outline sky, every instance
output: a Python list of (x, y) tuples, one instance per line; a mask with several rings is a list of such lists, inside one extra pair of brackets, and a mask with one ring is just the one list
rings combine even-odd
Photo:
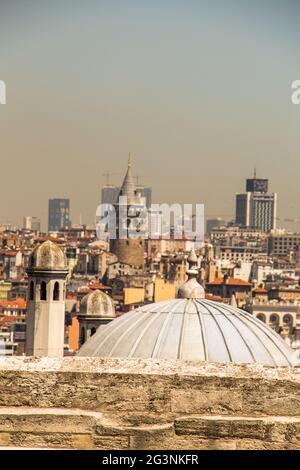
[(138, 0), (0, 0), (0, 80), (5, 81), (7, 89), (7, 105), (0, 105), (0, 223), (10, 222), (21, 226), (23, 215), (40, 216), (46, 229), (48, 199), (54, 197), (70, 197), (72, 223), (93, 223), (102, 187), (106, 180), (104, 173), (111, 172), (110, 182), (120, 184), (126, 170), (128, 151), (132, 154), (133, 173), (139, 175), (141, 183), (153, 187), (153, 202), (204, 203), (206, 217), (234, 218), (235, 193), (245, 191), (245, 178), (252, 176), (255, 166), (258, 176), (270, 178), (270, 190), (278, 192), (278, 225), (300, 230), (300, 224), (291, 226), (282, 219), (300, 217), (299, 205), (300, 193), (300, 107), (291, 103), (291, 83), (300, 77), (299, 47), (300, 43), (300, 2), (296, 0)]

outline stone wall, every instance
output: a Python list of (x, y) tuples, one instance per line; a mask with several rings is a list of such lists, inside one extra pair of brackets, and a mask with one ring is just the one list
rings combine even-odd
[(300, 369), (276, 368), (253, 365), (212, 364), (200, 362), (141, 360), (132, 359), (68, 358), (61, 359), (17, 357), (0, 360), (0, 446), (100, 449), (297, 449), (300, 445)]
[(144, 240), (140, 238), (138, 239), (128, 238), (130, 239), (124, 239), (119, 238), (111, 240), (111, 250), (117, 257), (119, 263), (124, 264), (135, 266), (140, 266), (141, 268), (144, 264)]

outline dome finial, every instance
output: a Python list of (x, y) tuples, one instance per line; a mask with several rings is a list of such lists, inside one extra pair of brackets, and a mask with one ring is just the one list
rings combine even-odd
[(195, 252), (194, 248), (192, 248), (188, 257), (189, 269), (187, 270), (188, 280), (179, 288), (178, 293), (178, 297), (181, 298), (190, 299), (205, 298), (205, 292), (203, 287), (199, 283), (197, 279), (199, 274), (198, 265), (198, 259)]
[(231, 297), (230, 304), (231, 306), (237, 308), (237, 303), (235, 294), (233, 293)]
[(132, 165), (131, 160), (131, 154), (129, 151), (128, 158), (128, 168), (131, 168), (131, 163)]
[(198, 268), (198, 259), (194, 248), (193, 246), (188, 257), (189, 269), (194, 269)]

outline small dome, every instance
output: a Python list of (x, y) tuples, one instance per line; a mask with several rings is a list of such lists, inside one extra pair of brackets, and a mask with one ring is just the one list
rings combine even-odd
[(48, 240), (41, 244), (35, 247), (29, 258), (29, 268), (45, 270), (67, 270), (67, 264), (66, 257), (60, 247), (51, 241)]
[[(180, 287), (178, 291), (178, 298), (192, 299), (201, 298), (205, 298), (205, 293), (204, 288), (200, 285), (195, 277), (191, 278)], [(196, 270), (194, 271), (190, 270), (189, 269), (188, 274), (193, 274), (197, 275), (198, 272)]]
[(88, 294), (81, 300), (80, 307), (80, 315), (94, 316), (106, 318), (115, 318), (115, 310), (114, 305), (112, 299), (108, 295), (103, 292), (99, 290), (95, 290), (94, 292)]
[(125, 314), (99, 329), (80, 349), (78, 356), (101, 357), (160, 359), (219, 362), (246, 363), (255, 363), (272, 366), (293, 366), (300, 362), (292, 350), (275, 331), (249, 313), (234, 307), (201, 298), (193, 299), (184, 298), (147, 305)]

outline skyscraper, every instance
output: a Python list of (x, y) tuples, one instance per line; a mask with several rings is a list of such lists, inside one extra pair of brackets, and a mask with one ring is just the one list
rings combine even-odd
[(70, 203), (69, 199), (49, 199), (48, 220), (48, 231), (58, 231), (62, 229), (70, 226)]
[(120, 187), (119, 186), (107, 184), (108, 185), (106, 185), (102, 187), (101, 196), (101, 204), (115, 204), (117, 201), (118, 196), (120, 191)]
[(268, 191), (268, 179), (264, 178), (257, 178), (256, 174), (256, 170), (254, 170), (254, 177), (252, 178), (248, 178), (246, 181), (246, 192), (251, 192), (251, 193), (255, 192), (262, 193), (267, 193)]
[(23, 220), (23, 228), (27, 230), (38, 231), (40, 231), (40, 219), (36, 217), (32, 216), (25, 216)]
[(272, 230), (276, 228), (276, 217), (277, 195), (276, 193), (272, 194), (260, 193), (251, 193), (250, 206), (250, 226), (267, 232)]
[(276, 228), (277, 197), (276, 193), (268, 194), (268, 180), (264, 178), (256, 178), (256, 174), (254, 174), (254, 178), (247, 179), (246, 184), (246, 193), (236, 194), (236, 223), (243, 226), (257, 229), (268, 232)]
[(150, 209), (152, 202), (152, 188), (139, 185), (137, 185), (137, 193), (138, 191), (141, 195), (141, 196), (145, 198), (146, 204), (147, 209)]
[(239, 225), (246, 227), (250, 226), (250, 198), (251, 194), (252, 193), (248, 192), (247, 193), (237, 194), (236, 197), (236, 223)]

